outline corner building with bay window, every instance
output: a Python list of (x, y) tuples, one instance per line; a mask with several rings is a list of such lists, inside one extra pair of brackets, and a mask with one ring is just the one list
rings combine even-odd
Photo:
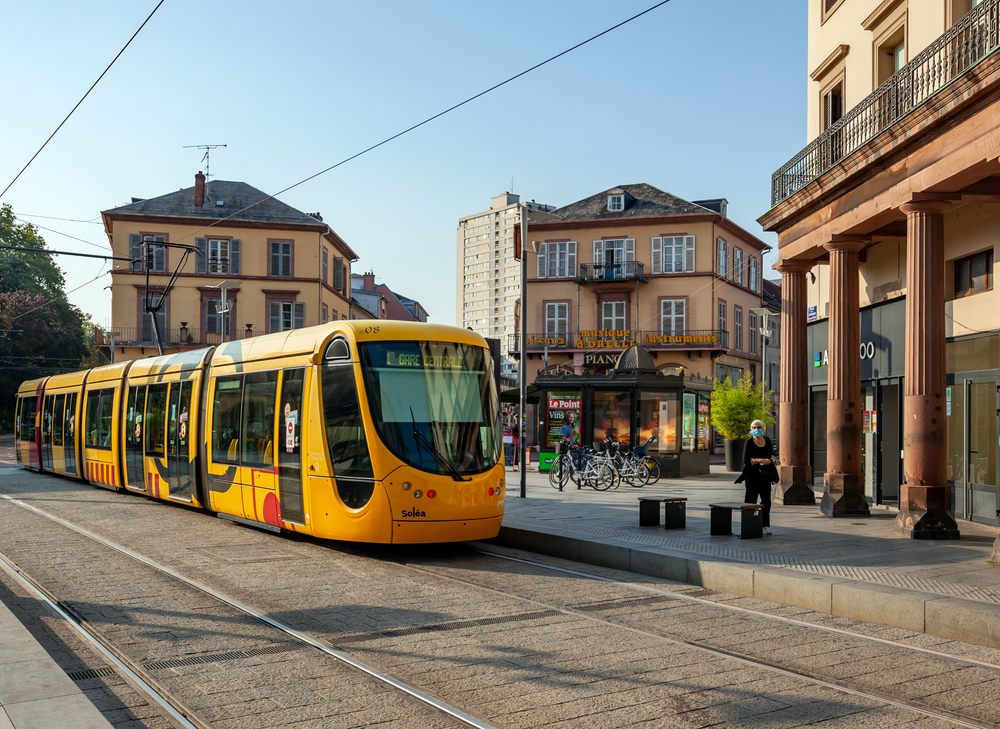
[(725, 199), (689, 202), (644, 183), (613, 188), (533, 218), (529, 212), (527, 244), (523, 246), (528, 272), (524, 302), (527, 336), (523, 349), (516, 334), (510, 338), (510, 354), (524, 359), (528, 382), (539, 399), (528, 437), (544, 451), (556, 449), (564, 420), (573, 421), (581, 443), (601, 442), (610, 430), (623, 443), (634, 447), (649, 442), (649, 453), (658, 458), (666, 475), (706, 473), (713, 440), (708, 417), (708, 396), (713, 378), (737, 377), (747, 369), (758, 379), (761, 367), (762, 254), (769, 246), (727, 218)]
[(872, 502), (898, 506), (897, 528), (912, 538), (959, 538), (961, 520), (998, 524), (998, 391), (1000, 387), (1000, 298), (993, 284), (1000, 218), (1000, 0), (809, 0), (809, 144), (772, 175), (772, 208), (759, 219), (764, 228), (777, 233), (782, 286), (779, 502), (814, 503), (812, 483), (823, 483), (821, 512), (830, 517), (865, 517)]

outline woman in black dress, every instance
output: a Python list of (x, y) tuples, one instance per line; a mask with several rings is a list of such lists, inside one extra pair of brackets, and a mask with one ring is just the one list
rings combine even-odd
[(771, 535), (770, 525), (771, 487), (777, 480), (777, 470), (773, 462), (772, 442), (764, 433), (764, 423), (755, 419), (751, 425), (750, 436), (746, 442), (744, 452), (744, 469), (734, 483), (745, 483), (745, 503), (756, 504), (759, 498), (762, 505), (762, 516), (763, 534)]

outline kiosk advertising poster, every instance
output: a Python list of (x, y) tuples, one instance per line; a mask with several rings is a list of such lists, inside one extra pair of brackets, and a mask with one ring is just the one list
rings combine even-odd
[(572, 440), (579, 443), (580, 433), (580, 419), (582, 403), (580, 392), (549, 392), (547, 402), (547, 423), (546, 434), (547, 446), (551, 449), (557, 448), (563, 437), (562, 432), (563, 425), (568, 422), (573, 429)]
[(682, 425), (682, 448), (686, 451), (693, 451), (695, 447), (696, 421), (696, 397), (695, 393), (684, 393), (683, 398)]

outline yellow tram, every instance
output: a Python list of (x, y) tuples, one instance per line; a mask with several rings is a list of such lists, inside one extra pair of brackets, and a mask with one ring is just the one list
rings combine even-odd
[(498, 534), (503, 512), (504, 482), (493, 366), (485, 340), (471, 331), (442, 325), (387, 321), (344, 321), (235, 341), (213, 347), (127, 362), (25, 382), (17, 394), (15, 429), (17, 460), (27, 468), (75, 477), (106, 488), (141, 493), (159, 500), (181, 503), (259, 527), (303, 533), (326, 539), (384, 543), (429, 543), (491, 538)]

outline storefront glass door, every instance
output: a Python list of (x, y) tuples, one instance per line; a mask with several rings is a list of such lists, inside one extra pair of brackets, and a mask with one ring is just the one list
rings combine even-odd
[(998, 524), (997, 510), (1000, 506), (997, 471), (998, 457), (998, 440), (997, 381), (995, 377), (983, 378), (956, 377), (954, 384), (949, 385), (946, 395), (946, 411), (948, 418), (948, 474), (955, 490), (954, 500), (956, 516), (981, 523)]

